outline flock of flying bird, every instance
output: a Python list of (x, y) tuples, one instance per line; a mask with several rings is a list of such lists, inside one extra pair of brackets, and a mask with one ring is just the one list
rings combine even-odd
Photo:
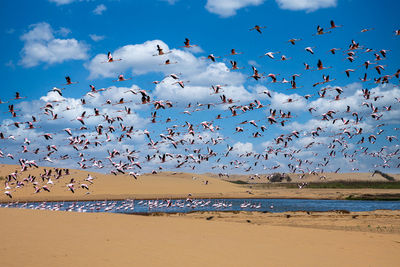
[[(102, 104), (93, 108), (93, 113), (84, 111), (71, 122), (62, 117), (66, 112), (73, 112), (76, 107), (65, 105), (65, 99), (45, 102), (38, 114), (31, 114), (29, 121), (20, 121), (20, 110), (13, 105), (26, 97), (18, 93), (9, 101), (0, 103), (5, 104), (9, 102), (8, 111), (13, 122), (3, 126), (0, 135), (0, 140), (8, 140), (14, 144), (0, 149), (0, 157), (17, 160), (22, 168), (7, 176), (5, 194), (12, 198), (12, 191), (30, 183), (34, 184), (35, 192), (50, 191), (54, 182), (68, 175), (68, 170), (55, 169), (54, 175), (47, 169), (39, 181), (32, 177), (24, 177), (23, 172), (44, 162), (48, 164), (62, 164), (62, 160), (73, 160), (80, 169), (109, 169), (112, 174), (131, 174), (136, 180), (145, 164), (151, 164), (153, 175), (161, 170), (185, 168), (192, 170), (203, 164), (219, 172), (221, 176), (240, 169), (246, 172), (254, 172), (261, 165), (264, 170), (276, 171), (287, 170), (293, 173), (307, 173), (320, 175), (332, 160), (340, 154), (349, 163), (356, 162), (360, 156), (377, 158), (375, 168), (400, 168), (400, 148), (392, 150), (385, 145), (398, 143), (397, 135), (385, 135), (386, 123), (380, 123), (372, 133), (365, 133), (360, 125), (367, 120), (380, 121), (400, 104), (400, 98), (391, 99), (392, 105), (379, 106), (379, 100), (390, 96), (376, 95), (367, 85), (368, 77), (375, 74), (372, 84), (376, 86), (397, 86), (400, 72), (386, 73), (387, 66), (380, 63), (388, 57), (391, 50), (367, 48), (352, 39), (347, 48), (332, 48), (328, 52), (336, 56), (342, 50), (345, 60), (355, 65), (353, 69), (342, 70), (349, 79), (356, 70), (366, 72), (360, 80), (364, 88), (360, 93), (364, 110), (361, 114), (348, 105), (344, 110), (331, 109), (316, 115), (317, 107), (310, 107), (308, 111), (323, 122), (330, 124), (340, 124), (333, 133), (318, 125), (311, 131), (300, 129), (285, 133), (285, 127), (296, 115), (290, 111), (290, 104), (300, 100), (288, 97), (282, 104), (280, 111), (269, 107), (273, 92), (265, 90), (261, 93), (263, 100), (257, 99), (249, 103), (241, 103), (232, 96), (226, 96), (223, 89), (229, 85), (210, 85), (210, 94), (219, 96), (219, 100), (213, 103), (188, 103), (179, 116), (162, 120), (160, 114), (175, 114), (167, 111), (180, 108), (175, 101), (157, 99), (151, 92), (143, 89), (130, 89), (124, 94), (137, 96), (138, 102), (122, 97), (117, 101), (107, 100)], [(272, 127), (278, 127), (282, 133), (274, 138), (270, 145), (261, 153), (251, 151), (238, 154), (230, 140), (234, 137), (220, 135), (221, 128), (216, 122), (257, 112), (258, 109), (265, 113), (264, 118), (238, 121), (232, 130), (236, 136), (254, 130), (249, 137), (264, 139)], [(344, 87), (326, 85), (334, 80), (326, 73), (311, 86), (315, 93), (302, 96), (306, 101), (315, 96), (319, 98), (331, 98), (331, 102), (343, 100)], [(166, 127), (162, 131), (141, 129), (139, 125), (126, 125), (127, 117), (135, 114), (134, 105), (150, 106), (152, 110), (149, 122)], [(251, 66), (252, 72), (248, 77), (258, 83), (266, 80), (273, 84), (288, 84), (288, 90), (295, 90), (302, 87), (297, 84), (300, 74), (291, 74), (289, 79), (278, 79), (279, 74), (262, 74), (255, 66)], [(83, 107), (88, 106), (93, 98), (113, 88), (98, 89), (90, 84), (90, 90), (82, 96), (79, 105)], [(13, 135), (16, 127), (27, 131), (41, 128), (45, 131), (38, 136), (43, 140), (30, 140), (26, 137)], [(180, 64), (167, 58), (174, 51), (166, 51), (158, 44), (154, 49), (154, 55), (162, 58), (160, 65)], [(72, 178), (66, 186), (73, 194), (78, 187), (88, 191), (93, 178), (89, 177), (80, 183)], [(184, 90), (187, 82), (181, 78), (181, 73), (170, 73), (165, 80), (152, 82), (157, 84), (173, 80), (172, 84)], [(212, 110), (227, 114), (219, 114), (211, 121), (191, 122), (191, 114), (198, 112), (203, 117)], [(139, 151), (130, 146), (130, 139), (143, 134), (147, 144)], [(317, 71), (326, 72), (334, 67), (325, 65), (319, 59), (316, 68), (304, 63), (304, 71)], [(52, 131), (46, 120), (62, 120), (66, 127), (60, 131)], [(335, 29), (342, 27), (331, 21), (330, 28), (326, 31), (318, 25), (316, 35), (334, 34)], [(259, 56), (283, 61), (292, 59), (276, 51)], [(311, 141), (302, 147), (296, 146), (296, 139), (304, 136), (311, 137)], [(105, 64), (117, 64), (124, 58), (114, 58), (109, 51)], [(370, 54), (370, 60), (356, 64), (359, 54)], [(63, 98), (65, 88), (54, 87), (51, 91)], [(107, 114), (108, 107), (117, 105), (125, 108)], [(211, 54), (203, 58), (213, 64), (219, 57)], [(231, 67), (229, 71), (239, 70), (237, 61), (230, 59)], [(114, 82), (124, 82), (132, 79), (120, 74)], [(257, 25), (250, 29), (262, 34), (266, 27)], [(186, 37), (183, 48), (190, 50), (194, 46)], [(66, 76), (65, 87), (79, 83)], [(288, 39), (289, 45), (299, 45), (302, 39)], [(236, 57), (243, 53), (231, 48), (229, 56)], [(306, 53), (315, 54), (315, 47), (309, 46), (304, 49)], [(92, 128), (89, 122), (93, 117), (101, 121)], [(21, 151), (15, 150), (15, 143), (23, 139)], [(63, 154), (65, 147), (74, 148), (74, 152)], [(312, 152), (306, 160), (302, 156), (302, 152)], [(110, 144), (112, 148), (104, 152), (101, 147)], [(322, 136), (330, 140), (323, 143), (317, 138)], [(275, 159), (281, 155), (287, 164)], [(53, 143), (64, 139), (66, 144)], [(362, 29), (363, 33), (374, 29)], [(122, 149), (116, 143), (125, 144)], [(171, 148), (166, 153), (165, 145)], [(44, 142), (44, 146), (33, 146)], [(66, 139), (54, 138), (61, 135)], [(399, 29), (393, 35), (400, 35)], [(400, 128), (390, 129), (394, 132)]]

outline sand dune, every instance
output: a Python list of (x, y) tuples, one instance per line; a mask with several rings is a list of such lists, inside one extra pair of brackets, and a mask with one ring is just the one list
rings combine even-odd
[[(384, 182), (388, 180), (378, 174), (368, 173), (352, 172), (354, 173), (336, 173), (329, 172), (315, 175), (313, 174), (296, 174), (288, 173), (287, 175), (291, 178), (293, 182), (321, 182), (344, 181), (379, 181)], [(224, 180), (233, 181), (238, 180), (245, 181), (251, 183), (264, 183), (269, 182), (265, 174), (259, 175), (260, 179), (251, 174), (247, 175), (236, 175), (234, 174), (227, 178), (224, 177)], [(388, 174), (398, 181), (400, 180), (400, 174), (392, 174)], [(215, 176), (214, 174), (210, 176)]]
[[(185, 198), (190, 194), (195, 198), (301, 198), (324, 199), (344, 199), (351, 195), (356, 196), (364, 194), (400, 194), (400, 189), (315, 189), (305, 188), (301, 189), (295, 188), (263, 188), (237, 185), (222, 179), (215, 175), (164, 172), (157, 174), (143, 174), (136, 179), (128, 175), (112, 175), (71, 169), (69, 174), (59, 179), (52, 178), (54, 185), (47, 185), (52, 192), (46, 192), (42, 190), (35, 195), (34, 184), (25, 182), (23, 187), (15, 189), (15, 182), (9, 184), (13, 197), (11, 201), (5, 194), (0, 194), (0, 202), (15, 201), (51, 201), (74, 200), (136, 199), (173, 198)], [(388, 181), (379, 175), (372, 176), (367, 173), (343, 174), (336, 174), (326, 173), (327, 178), (322, 181), (347, 180), (360, 181)], [(45, 167), (40, 167), (36, 169), (32, 168), (18, 175), (18, 180), (21, 181), (29, 175), (35, 176), (38, 188), (47, 184), (39, 176)], [(21, 168), (15, 165), (0, 165), (0, 176), (5, 176)], [(321, 181), (318, 175), (307, 175), (300, 181), (297, 175), (292, 176), (293, 182), (302, 182)], [(66, 186), (72, 178), (76, 179), (74, 194)], [(239, 179), (249, 181), (247, 176), (240, 176), (236, 175), (227, 179), (231, 181)], [(85, 179), (89, 174), (94, 177), (94, 183), (90, 184)], [(88, 184), (90, 189), (86, 190), (79, 187), (82, 182)], [(252, 180), (249, 182), (268, 182), (266, 178)], [(391, 175), (400, 180), (399, 175)]]
[[(196, 175), (184, 173), (176, 173), (166, 172), (154, 175), (150, 174), (145, 174), (140, 176), (136, 179), (128, 175), (117, 175), (103, 174), (78, 170), (70, 170), (70, 175), (66, 175), (59, 179), (52, 178), (54, 185), (48, 185), (51, 192), (40, 191), (36, 195), (32, 183), (25, 183), (24, 187), (10, 190), (13, 196), (12, 201), (35, 201), (68, 200), (94, 200), (138, 198), (185, 198), (190, 194), (194, 197), (244, 197), (248, 195), (247, 189), (220, 179), (201, 175)], [(37, 169), (31, 169), (19, 175), (19, 180), (22, 180), (30, 175), (37, 176), (35, 181), (39, 182), (38, 187), (47, 184), (40, 178), (39, 174), (43, 172), (44, 166)], [(0, 165), (0, 176), (5, 176), (15, 171), (21, 169), (17, 166), (11, 165)], [(76, 180), (76, 186), (77, 190), (73, 194), (66, 186), (72, 177)], [(92, 185), (85, 180), (89, 173), (94, 177), (94, 182)], [(86, 183), (90, 187), (89, 191), (78, 187), (82, 183)], [(6, 195), (0, 194), (0, 201), (11, 201)], [(14, 188), (15, 183), (9, 185)]]

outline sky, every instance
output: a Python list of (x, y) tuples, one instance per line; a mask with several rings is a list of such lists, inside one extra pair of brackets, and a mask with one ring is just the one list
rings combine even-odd
[[(398, 173), (399, 168), (400, 94), (398, 72), (400, 36), (394, 33), (400, 29), (396, 12), (400, 6), (397, 1), (315, 0), (160, 0), (148, 1), (106, 0), (58, 0), (24, 1), (0, 1), (2, 61), (0, 67), (2, 82), (0, 113), (2, 139), (0, 139), (0, 163), (11, 164), (34, 160), (38, 165), (87, 169), (103, 172), (120, 172), (180, 171), (225, 173), (316, 172), (366, 172), (376, 170)], [(262, 77), (255, 81), (252, 67), (256, 68)], [(220, 92), (214, 94), (211, 86), (222, 85)], [(373, 81), (386, 75), (389, 81), (384, 83)], [(277, 82), (273, 84), (267, 74), (276, 74)], [(167, 53), (157, 56), (157, 44)], [(90, 93), (90, 85), (105, 90)], [(149, 102), (142, 103), (141, 94), (151, 97)], [(232, 99), (232, 103), (222, 103), (222, 95)], [(316, 70), (319, 59), (327, 69)], [(112, 54), (115, 62), (107, 62), (107, 52)], [(186, 37), (194, 47), (183, 47)], [(331, 19), (340, 27), (329, 29)], [(317, 34), (317, 25), (324, 29), (325, 34)], [(232, 69), (231, 61), (236, 61), (239, 69)], [(70, 77), (73, 84), (66, 85), (65, 76)], [(290, 89), (294, 73), (296, 88)], [(84, 125), (76, 119), (84, 114)], [(122, 74), (127, 81), (115, 81)], [(367, 70), (363, 64), (367, 61), (372, 63)], [(264, 55), (274, 51), (274, 59)], [(254, 29), (255, 24), (261, 26), (260, 33)], [(14, 99), (16, 91), (20, 93), (21, 99)], [(272, 116), (276, 123), (271, 124), (267, 118)], [(62, 95), (54, 91), (53, 87), (60, 88)], [(352, 70), (349, 78), (344, 71), (348, 69)], [(381, 75), (375, 69), (382, 64)], [(329, 76), (329, 81), (324, 83), (323, 75)], [(15, 115), (8, 111), (13, 104)], [(359, 46), (349, 50), (352, 42)], [(230, 55), (233, 48), (240, 54)], [(209, 55), (215, 55), (215, 62), (209, 59)], [(98, 109), (99, 115), (94, 117), (94, 109)], [(66, 133), (65, 128), (71, 129), (72, 135)], [(50, 134), (52, 139), (46, 140), (45, 134)], [(298, 39), (293, 45), (287, 40)], [(312, 68), (305, 70), (305, 62)], [(361, 81), (366, 72), (367, 80)], [(167, 58), (172, 64), (165, 65)], [(367, 88), (370, 94), (362, 93)], [(332, 48), (338, 49), (333, 55)], [(123, 104), (117, 104), (123, 98)]]

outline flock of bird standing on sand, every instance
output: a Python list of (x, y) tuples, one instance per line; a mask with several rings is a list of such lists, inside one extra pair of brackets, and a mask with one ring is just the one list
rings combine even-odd
[[(290, 111), (290, 105), (301, 99), (287, 97), (279, 110), (269, 108), (273, 93), (267, 89), (260, 93), (260, 98), (248, 103), (241, 103), (234, 96), (225, 94), (224, 89), (227, 85), (210, 84), (210, 94), (218, 96), (215, 103), (200, 103), (193, 99), (184, 108), (182, 121), (171, 117), (161, 120), (160, 114), (168, 114), (169, 109), (179, 109), (177, 103), (166, 99), (156, 99), (149, 90), (131, 89), (124, 94), (135, 95), (140, 99), (137, 103), (124, 97), (117, 101), (108, 100), (90, 112), (84, 111), (71, 122), (63, 117), (65, 113), (74, 111), (77, 107), (65, 105), (64, 90), (78, 83), (66, 75), (65, 88), (54, 87), (51, 91), (62, 99), (44, 103), (39, 114), (30, 114), (30, 119), (24, 122), (17, 103), (27, 97), (17, 92), (14, 99), (0, 103), (3, 107), (7, 104), (11, 122), (0, 133), (0, 138), (21, 144), (1, 148), (0, 157), (16, 160), (22, 168), (10, 174), (5, 178), (5, 194), (11, 198), (13, 193), (21, 187), (33, 186), (33, 193), (50, 192), (54, 184), (60, 182), (62, 177), (68, 177), (65, 189), (75, 193), (77, 189), (89, 192), (94, 177), (71, 178), (68, 169), (46, 169), (39, 178), (23, 173), (30, 168), (37, 168), (41, 163), (52, 164), (62, 164), (62, 160), (74, 160), (80, 169), (109, 169), (112, 174), (128, 174), (137, 179), (146, 164), (159, 165), (152, 170), (153, 175), (165, 169), (183, 169), (194, 170), (203, 163), (222, 176), (239, 169), (250, 173), (260, 166), (265, 170), (278, 171), (284, 168), (293, 173), (321, 175), (332, 159), (339, 154), (348, 162), (356, 162), (360, 155), (376, 158), (376, 168), (399, 168), (400, 149), (391, 150), (386, 146), (398, 144), (398, 138), (394, 134), (399, 128), (384, 130), (391, 126), (382, 122), (387, 114), (398, 108), (400, 99), (389, 95), (378, 95), (368, 86), (398, 86), (400, 69), (393, 73), (387, 73), (387, 66), (383, 63), (390, 54), (390, 50), (369, 48), (352, 39), (347, 47), (333, 48), (325, 52), (337, 57), (341, 57), (355, 67), (341, 70), (347, 79), (354, 78), (355, 72), (362, 73), (357, 79), (363, 86), (358, 95), (362, 102), (362, 112), (354, 111), (355, 107), (348, 105), (342, 110), (334, 109), (318, 114), (318, 107), (309, 107), (307, 112), (327, 124), (336, 124), (336, 132), (327, 134), (325, 128), (318, 125), (311, 131), (299, 129), (285, 133), (285, 126), (297, 116)], [(309, 94), (300, 97), (306, 100), (324, 98), (334, 102), (344, 100), (343, 94), (348, 88), (330, 85), (335, 79), (328, 73), (334, 66), (328, 66), (318, 58), (317, 47), (307, 46), (303, 51), (315, 57), (316, 66), (302, 62), (302, 72), (319, 71), (323, 79), (314, 82)], [(261, 154), (253, 151), (234, 155), (235, 148), (229, 138), (218, 135), (221, 129), (220, 122), (234, 117), (237, 122), (231, 129), (231, 133), (237, 136), (251, 132), (247, 137), (270, 140), (269, 129), (276, 126), (281, 132)], [(256, 83), (288, 84), (287, 90), (297, 91), (300, 74), (287, 74), (286, 78), (276, 73), (264, 74), (253, 65), (248, 77)], [(152, 111), (148, 122), (163, 127), (160, 131), (140, 129), (140, 125), (128, 125), (124, 121), (134, 113), (134, 105), (147, 105)], [(13, 135), (17, 127), (25, 132), (46, 127), (42, 123), (49, 120), (61, 120), (66, 127), (61, 131), (41, 133), (35, 141), (26, 137)], [(182, 78), (182, 73), (170, 73), (167, 79), (152, 82), (156, 84), (174, 80), (171, 84), (184, 91), (189, 81)], [(158, 45), (154, 48), (154, 55), (161, 58), (159, 65), (180, 64), (167, 58), (173, 52)], [(113, 88), (98, 89), (91, 84), (78, 105), (85, 106), (97, 95)], [(191, 122), (191, 115), (197, 112), (206, 114), (213, 109), (219, 113), (212, 121)], [(135, 135), (143, 135), (147, 145), (141, 151), (129, 148), (129, 140)], [(271, 61), (284, 61), (293, 59), (278, 51), (269, 51), (259, 56)], [(342, 26), (331, 21), (330, 28), (326, 30), (318, 26), (314, 36), (329, 34), (333, 36)], [(243, 53), (230, 48), (230, 72), (242, 69), (235, 59)], [(265, 114), (262, 119), (241, 120), (241, 115), (251, 113), (261, 109)], [(359, 124), (370, 119), (377, 122), (376, 130), (366, 133)], [(113, 150), (102, 151), (103, 155), (93, 155), (90, 150), (114, 143)], [(306, 136), (316, 139), (295, 150), (296, 139)], [(125, 58), (114, 58), (110, 52), (103, 64), (120, 64)], [(302, 38), (290, 38), (287, 46), (302, 46)], [(257, 25), (250, 29), (255, 34), (263, 34), (266, 27)], [(282, 154), (288, 162), (286, 166), (271, 159)], [(219, 56), (209, 54), (205, 59), (211, 63), (220, 61)], [(186, 37), (183, 48), (189, 50), (196, 46)], [(123, 82), (133, 79), (120, 74), (114, 82)], [(107, 113), (108, 106), (121, 106), (117, 112)], [(300, 154), (310, 150), (313, 159), (304, 159)], [(93, 118), (100, 118), (101, 122), (93, 127), (88, 123)], [(55, 143), (55, 136), (64, 136), (65, 143)], [(72, 153), (60, 154), (64, 147), (74, 148)], [(382, 98), (388, 98), (391, 105), (380, 105)], [(369, 57), (368, 61), (358, 62), (360, 54)], [(318, 136), (325, 136), (329, 141), (320, 144)], [(159, 148), (162, 144), (170, 147), (169, 153)], [(362, 29), (360, 35), (375, 29)], [(325, 148), (317, 152), (312, 149), (317, 146)], [(392, 35), (398, 38), (400, 30), (396, 30)], [(122, 142), (126, 145), (123, 150), (118, 144)], [(21, 147), (20, 151), (14, 147)]]

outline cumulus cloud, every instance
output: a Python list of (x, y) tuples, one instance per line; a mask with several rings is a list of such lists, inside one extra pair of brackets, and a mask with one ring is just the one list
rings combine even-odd
[(337, 0), (276, 0), (277, 3), (281, 9), (294, 10), (305, 10), (309, 12), (311, 12), (321, 8), (335, 7), (337, 4)]
[(236, 153), (238, 155), (249, 153), (253, 153), (255, 152), (253, 148), (253, 144), (249, 142), (244, 143), (240, 142), (236, 142), (233, 146), (233, 149)]
[(38, 65), (41, 63), (46, 63), (50, 64), (61, 63), (68, 60), (81, 60), (87, 58), (87, 52), (88, 48), (85, 44), (74, 39), (63, 39), (55, 38), (54, 31), (48, 23), (43, 22), (36, 24), (30, 25), (30, 30), (21, 36), (21, 40), (24, 42), (24, 46), (21, 52), (21, 59), (20, 64), (26, 67), (33, 67)]
[(65, 37), (71, 33), (71, 30), (67, 28), (63, 27), (61, 27), (58, 31), (57, 29), (57, 34), (58, 32), (61, 36)]
[(238, 10), (245, 7), (250, 6), (257, 6), (263, 3), (265, 1), (263, 0), (208, 0), (205, 7), (209, 12), (220, 15), (222, 17), (229, 17), (235, 15), (237, 11)]
[[(154, 93), (158, 98), (167, 100), (180, 101), (182, 104), (184, 99), (188, 102), (198, 101), (205, 102), (209, 101), (213, 103), (222, 102), (217, 95), (212, 95), (210, 86), (189, 85), (189, 83), (183, 88), (176, 84), (175, 85), (173, 79), (167, 78), (164, 82), (157, 85), (155, 89)], [(224, 94), (229, 98), (242, 101), (249, 101), (253, 99), (252, 93), (247, 91), (243, 85), (238, 86), (225, 86), (223, 94)]]
[(163, 66), (158, 65), (163, 62), (160, 57), (152, 56), (157, 52), (156, 47), (158, 43), (166, 52), (169, 48), (165, 43), (159, 40), (151, 40), (153, 41), (148, 41), (142, 44), (126, 45), (112, 52), (114, 58), (122, 59), (122, 61), (105, 64), (103, 64), (107, 59), (107, 54), (98, 54), (88, 63), (84, 66), (89, 70), (91, 79), (101, 77), (115, 77), (120, 73), (130, 69), (133, 74), (142, 74), (154, 71), (161, 71)]
[(102, 40), (106, 37), (103, 35), (89, 34), (89, 36), (93, 41), (97, 42)]
[[(371, 89), (370, 88), (371, 96), (368, 100), (362, 97), (362, 85), (359, 83), (353, 83), (343, 88), (343, 93), (340, 98), (340, 100), (332, 100), (336, 94), (335, 87), (328, 87), (328, 92), (325, 98), (319, 98), (309, 103), (307, 108), (314, 108), (316, 114), (322, 114), (330, 110), (336, 111), (339, 116), (347, 117), (351, 117), (352, 113), (356, 112), (372, 125), (379, 124), (383, 122), (391, 124), (396, 124), (400, 123), (400, 107), (397, 105), (393, 105), (390, 111), (385, 111), (385, 107), (388, 107), (392, 105), (395, 98), (400, 98), (400, 89), (392, 84), (379, 85)], [(373, 113), (371, 103), (374, 107), (378, 107), (378, 115), (382, 115), (381, 119), (377, 120), (373, 119), (370, 115)], [(348, 105), (350, 108), (350, 113), (346, 112)], [(374, 97), (377, 97), (375, 101)]]
[(69, 4), (75, 1), (76, 0), (49, 0), (49, 2), (52, 2), (57, 4), (58, 5), (64, 5)]
[[(41, 107), (43, 107), (45, 103), (55, 103), (52, 110), (54, 114), (58, 114), (68, 121), (74, 121), (76, 126), (81, 124), (75, 119), (86, 111), (88, 117), (85, 121), (85, 125), (94, 126), (105, 120), (102, 116), (89, 116), (94, 113), (94, 108), (99, 108), (100, 114), (104, 115), (107, 114), (111, 116), (124, 115), (124, 119), (125, 123), (146, 125), (145, 120), (141, 119), (134, 111), (143, 107), (140, 105), (134, 105), (131, 103), (140, 103), (141, 101), (139, 95), (135, 95), (130, 92), (131, 89), (136, 90), (140, 89), (137, 85), (133, 85), (130, 87), (121, 87), (111, 86), (104, 91), (99, 93), (85, 94), (82, 99), (60, 96), (57, 92), (50, 92), (40, 98), (41, 101), (34, 102), (33, 104), (28, 102), (21, 103), (21, 109), (25, 111), (36, 109), (37, 113), (39, 113)], [(133, 112), (129, 116), (123, 113), (125, 105), (129, 105)], [(116, 104), (122, 97), (127, 104), (116, 105)], [(57, 120), (52, 123), (61, 124), (63, 120)], [(87, 100), (86, 101), (86, 105), (82, 105), (81, 99)], [(106, 104), (107, 99), (111, 101), (111, 104)], [(30, 113), (26, 113), (27, 119), (30, 117)]]
[(102, 15), (103, 12), (107, 10), (107, 7), (103, 4), (101, 4), (97, 6), (96, 7), (93, 11), (94, 14), (98, 15)]
[(167, 2), (171, 5), (173, 5), (180, 0), (162, 0), (160, 1)]
[[(245, 89), (244, 84), (246, 80), (245, 75), (239, 72), (230, 71), (224, 62), (210, 62), (202, 58), (194, 56), (189, 50), (171, 49), (162, 40), (152, 40), (141, 44), (127, 45), (115, 50), (112, 54), (115, 59), (122, 59), (121, 61), (104, 64), (107, 58), (106, 54), (97, 54), (89, 63), (85, 64), (90, 73), (90, 78), (105, 77), (117, 77), (118, 74), (129, 71), (134, 75), (141, 75), (149, 73), (161, 73), (163, 76), (161, 83), (157, 84), (154, 93), (158, 98), (172, 100), (180, 100), (184, 97), (190, 101), (204, 101), (219, 98), (211, 95), (211, 85), (223, 85), (223, 94), (235, 100), (247, 101), (253, 98), (253, 94)], [(184, 88), (180, 87), (177, 81), (167, 76), (173, 73), (178, 74), (179, 80), (183, 82)], [(171, 52), (162, 56), (155, 56), (157, 45), (163, 48), (164, 52)], [(164, 65), (164, 63), (166, 59), (177, 64)]]
[[(114, 77), (120, 73), (128, 70), (135, 75), (140, 75), (153, 72), (158, 72), (166, 74), (184, 72), (184, 74), (198, 74), (198, 71), (208, 66), (207, 61), (198, 58), (192, 54), (192, 49), (180, 50), (182, 49), (170, 49), (167, 44), (160, 40), (150, 40), (140, 44), (132, 44), (126, 45), (112, 52), (113, 57), (122, 61), (105, 64), (103, 64), (107, 59), (107, 54), (98, 54), (89, 62), (84, 66), (89, 70), (90, 74), (89, 78), (106, 77)], [(163, 52), (170, 52), (162, 56), (155, 56), (157, 53), (157, 44), (165, 51)], [(162, 64), (168, 59), (175, 64), (166, 65)]]
[(272, 98), (270, 99), (271, 103), (271, 108), (275, 109), (279, 109), (292, 112), (295, 111), (303, 111), (307, 107), (307, 103), (305, 99), (303, 97), (296, 93), (291, 94), (287, 94), (271, 91), (270, 90)]
[[(135, 84), (130, 87), (112, 87), (105, 91), (98, 93), (93, 93), (94, 97), (87, 95), (81, 97), (87, 101), (83, 106), (80, 98), (61, 96), (55, 92), (49, 92), (38, 100), (34, 100), (21, 102), (15, 105), (21, 120), (32, 121), (32, 115), (37, 118), (33, 129), (27, 129), (24, 123), (16, 127), (12, 120), (2, 120), (0, 130), (7, 138), (11, 133), (16, 139), (4, 139), (7, 146), (7, 152), (19, 157), (35, 159), (42, 165), (62, 164), (67, 166), (76, 168), (79, 160), (77, 149), (87, 157), (103, 159), (103, 164), (107, 164), (104, 159), (107, 155), (106, 151), (116, 149), (122, 152), (128, 148), (132, 150), (146, 141), (143, 132), (136, 126), (145, 127), (149, 123), (148, 119), (141, 116), (137, 111), (141, 109), (147, 110), (147, 105), (140, 105), (140, 97), (131, 93), (128, 89), (139, 89)], [(84, 149), (84, 144), (75, 144), (74, 148), (70, 137), (63, 129), (67, 127), (71, 129), (73, 136), (79, 136), (83, 139), (90, 140), (90, 149)], [(26, 138), (32, 142), (28, 147), (29, 153), (21, 153), (21, 146)], [(86, 111), (85, 120), (86, 131), (79, 128), (83, 125), (75, 119)], [(106, 116), (115, 120), (114, 126), (116, 131), (109, 131), (110, 124), (105, 120)], [(94, 126), (104, 125), (104, 133), (98, 136)], [(59, 149), (53, 153), (46, 149), (50, 145), (55, 145)], [(123, 125), (128, 128), (135, 127), (129, 135), (122, 129)], [(42, 136), (46, 133), (51, 133), (53, 139), (47, 140)], [(124, 98), (127, 104), (115, 105), (120, 98)], [(100, 115), (94, 117), (94, 108), (98, 108)], [(126, 111), (124, 106), (128, 106), (132, 110), (129, 115)], [(67, 161), (59, 158), (64, 155), (69, 155)], [(43, 161), (47, 154), (52, 161)], [(41, 148), (38, 154), (31, 153), (38, 148)], [(112, 104), (105, 104), (106, 100), (111, 100)], [(98, 146), (93, 145), (95, 141), (100, 142)], [(54, 114), (58, 115), (57, 119), (53, 119)], [(44, 108), (45, 105), (50, 105), (53, 107)], [(117, 116), (123, 120), (116, 120)], [(92, 165), (89, 161), (85, 165)]]

